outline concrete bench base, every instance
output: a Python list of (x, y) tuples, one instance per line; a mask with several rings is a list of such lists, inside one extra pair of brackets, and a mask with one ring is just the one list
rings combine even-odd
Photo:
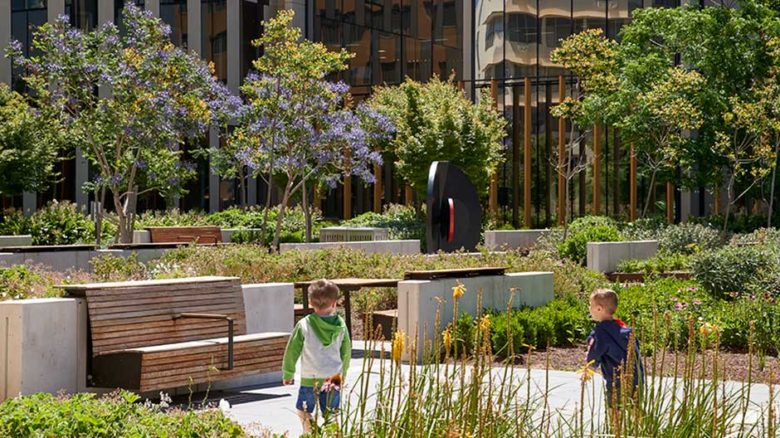
[(32, 246), (32, 235), (0, 235), (0, 248), (6, 247), (25, 246)]
[[(435, 323), (438, 310), (440, 318), (439, 330), (443, 330), (453, 319), (454, 301), (451, 290), (458, 282), (453, 278), (436, 280), (410, 280), (398, 282), (398, 328), (412, 338), (416, 338), (418, 357), (418, 363), (423, 357), (424, 351), (437, 335)], [(513, 308), (525, 306), (536, 307), (546, 304), (554, 298), (552, 272), (525, 272), (501, 275), (460, 278), (467, 291), (458, 301), (458, 314), (465, 312), (475, 316), (478, 312), (478, 297), (481, 293), (481, 307), (486, 309), (505, 310), (510, 301)], [(409, 360), (408, 351), (404, 355), (404, 360)]]
[(633, 259), (638, 260), (645, 260), (653, 257), (657, 254), (658, 248), (658, 241), (654, 240), (646, 240), (644, 241), (604, 242), (591, 242), (587, 243), (587, 267), (595, 272), (608, 273), (615, 272), (621, 261)]

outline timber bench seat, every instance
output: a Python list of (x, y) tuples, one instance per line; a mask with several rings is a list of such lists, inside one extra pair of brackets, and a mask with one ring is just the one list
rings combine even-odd
[(89, 382), (92, 386), (113, 388), (118, 387), (146, 392), (172, 388), (279, 370), (289, 333), (276, 332), (247, 334), (242, 291), (238, 278), (226, 277), (199, 277), (182, 279), (72, 285), (62, 286), (69, 296), (86, 297), (89, 320), (90, 342)]
[(151, 243), (179, 243), (216, 244), (222, 242), (221, 231), (219, 227), (213, 226), (190, 226), (186, 227), (148, 227), (145, 229), (149, 232)]

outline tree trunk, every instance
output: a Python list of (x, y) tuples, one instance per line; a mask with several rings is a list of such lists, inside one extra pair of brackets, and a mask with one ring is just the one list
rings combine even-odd
[(263, 219), (261, 225), (261, 233), (263, 237), (264, 241), (263, 243), (267, 245), (269, 243), (265, 239), (268, 220), (269, 211), (271, 207), (271, 200), (273, 179), (273, 175), (269, 172), (268, 181), (268, 186), (265, 207), (263, 214)]
[(280, 204), (279, 211), (277, 217), (276, 225), (272, 247), (278, 251), (282, 223), (283, 221), (285, 210), (291, 194), (291, 190), (293, 186), (293, 178), (288, 175), (288, 179), (283, 196), (282, 203)]
[(239, 181), (240, 201), (241, 209), (245, 209), (247, 205), (246, 180), (246, 174), (245, 176), (242, 167), (239, 171)]
[(308, 204), (308, 190), (304, 179), (302, 182), (302, 207), (305, 219), (305, 242), (307, 243), (311, 242), (312, 234), (312, 230), (311, 209)]
[(727, 188), (727, 203), (724, 218), (723, 233), (725, 233), (727, 229), (729, 217), (731, 206), (733, 202), (733, 188), (735, 177), (732, 171), (732, 176), (730, 176), (729, 181)]
[(770, 191), (770, 197), (769, 201), (768, 210), (767, 229), (772, 227), (772, 220), (774, 204), (774, 197), (776, 181), (777, 164), (778, 156), (778, 152), (780, 152), (780, 139), (776, 138), (775, 145), (775, 153), (774, 151), (775, 165), (772, 171), (772, 175)]
[(646, 198), (641, 217), (646, 219), (647, 212), (649, 208), (651, 201), (654, 197), (653, 195), (655, 188), (655, 180), (657, 172), (657, 168), (654, 168), (652, 173), (651, 178), (648, 189), (648, 193)]

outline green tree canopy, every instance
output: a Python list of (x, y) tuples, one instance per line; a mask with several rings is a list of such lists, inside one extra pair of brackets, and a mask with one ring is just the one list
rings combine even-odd
[(459, 167), (470, 179), (480, 193), (486, 193), (490, 174), (504, 161), (502, 140), (505, 135), (506, 120), (493, 107), (493, 101), (486, 92), (481, 95), (478, 103), (472, 103), (454, 83), (435, 77), (425, 84), (408, 79), (398, 87), (378, 87), (367, 103), (377, 111), (389, 117), (396, 129), (395, 139), (388, 144), (386, 152), (395, 162), (399, 175), (410, 184), (417, 193), (424, 194), (427, 184), (429, 167), (433, 161), (447, 161)]
[(33, 111), (22, 96), (11, 90), (4, 84), (0, 83), (0, 176), (0, 195), (16, 195), (26, 191), (36, 191), (44, 189), (53, 177), (53, 168), (57, 158), (59, 140), (53, 130), (42, 129), (45, 124), (37, 111)]

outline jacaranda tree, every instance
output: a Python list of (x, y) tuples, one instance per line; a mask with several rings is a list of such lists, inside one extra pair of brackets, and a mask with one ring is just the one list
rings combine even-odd
[(136, 196), (155, 190), (167, 198), (183, 192), (183, 182), (194, 175), (194, 166), (182, 160), (181, 144), (204, 134), (212, 126), (227, 119), (238, 102), (229, 95), (225, 86), (214, 78), (212, 68), (197, 57), (174, 46), (169, 39), (170, 27), (129, 3), (124, 12), (126, 31), (121, 34), (114, 24), (108, 23), (91, 32), (83, 32), (70, 26), (65, 15), (52, 24), (44, 24), (35, 32), (33, 44), (37, 54), (26, 59), (14, 44), (9, 51), (14, 63), (24, 70), (23, 77), (40, 109), (50, 114), (65, 131), (71, 145), (78, 145), (99, 174), (84, 189), (109, 192), (118, 218), (119, 241), (131, 242)]
[(277, 220), (273, 246), (278, 245), (285, 210), (292, 196), (301, 189), (304, 208), (308, 209), (308, 191), (315, 182), (324, 181), (334, 186), (345, 175), (355, 175), (367, 182), (373, 182), (372, 166), (381, 162), (381, 155), (370, 147), (377, 132), (366, 132), (359, 117), (350, 107), (349, 87), (345, 84), (329, 82), (324, 78), (329, 74), (344, 70), (351, 55), (345, 51), (331, 52), (322, 44), (301, 39), (300, 29), (290, 26), (294, 12), (284, 9), (276, 17), (263, 23), (264, 35), (252, 43), (264, 49), (264, 55), (252, 63), (256, 71), (248, 75), (241, 89), (247, 105), (240, 116), (238, 126), (229, 140), (236, 165), (250, 169), (257, 175), (267, 174), (280, 177), (284, 182), (282, 201)]

